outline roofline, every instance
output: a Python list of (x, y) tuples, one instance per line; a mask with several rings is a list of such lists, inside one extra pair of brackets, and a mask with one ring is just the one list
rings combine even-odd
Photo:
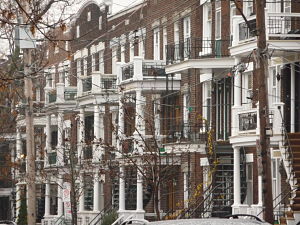
[(108, 16), (108, 22), (109, 22), (122, 16), (133, 11), (143, 7), (143, 6), (147, 4), (146, 2), (142, 2), (138, 3), (129, 8), (122, 10), (113, 15), (112, 14), (109, 18)]

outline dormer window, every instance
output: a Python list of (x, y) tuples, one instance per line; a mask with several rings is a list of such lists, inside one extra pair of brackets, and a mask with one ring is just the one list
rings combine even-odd
[(90, 10), (87, 14), (87, 21), (91, 21), (91, 13)]
[(79, 38), (80, 36), (80, 28), (78, 24), (76, 27), (76, 38)]

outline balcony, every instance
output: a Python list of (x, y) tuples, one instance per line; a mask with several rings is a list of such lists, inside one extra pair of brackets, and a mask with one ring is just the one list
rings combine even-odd
[(210, 40), (199, 38), (190, 38), (183, 42), (170, 44), (166, 46), (167, 64), (172, 64), (176, 63), (190, 59), (215, 58), (228, 57), (229, 55), (228, 47), (230, 46), (230, 39), (226, 40)]
[[(125, 91), (133, 92), (137, 88), (145, 90), (152, 90), (163, 91), (167, 89), (166, 84), (168, 84), (170, 89), (173, 88), (173, 90), (180, 90), (180, 82), (181, 78), (180, 74), (175, 74), (171, 79), (171, 75), (168, 76), (165, 71), (166, 64), (164, 60), (146, 60), (141, 57), (134, 57), (132, 62), (128, 63), (123, 63), (121, 62), (117, 63), (117, 85), (122, 85)], [(171, 82), (165, 82), (168, 78)]]
[(181, 123), (177, 124), (179, 123), (173, 122), (176, 124), (171, 124), (169, 129), (165, 132), (163, 133), (167, 134), (166, 142), (169, 143), (198, 143), (198, 144), (202, 143), (206, 143), (207, 139), (207, 135), (208, 127), (206, 124), (202, 123), (197, 124)]
[(109, 92), (116, 92), (117, 87), (116, 82), (116, 75), (110, 74), (104, 74), (100, 73), (102, 72), (94, 71), (91, 76), (81, 78), (77, 87), (78, 89), (78, 97), (82, 97), (87, 96), (91, 94), (100, 94), (104, 92), (106, 93)]
[[(296, 43), (291, 40), (300, 40), (300, 13), (286, 13), (268, 12), (266, 9), (265, 13), (266, 23), (266, 36), (268, 44), (270, 49), (275, 49), (295, 50), (300, 49)], [(232, 47), (230, 51), (232, 55), (240, 55), (247, 54), (255, 48), (256, 48), (256, 14), (248, 18), (249, 24), (247, 25), (242, 17), (243, 16), (234, 16), (232, 21), (233, 25)], [(276, 56), (277, 52), (276, 51), (274, 56)]]

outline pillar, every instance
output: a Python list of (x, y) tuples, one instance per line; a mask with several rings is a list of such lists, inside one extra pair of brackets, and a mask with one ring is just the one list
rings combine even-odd
[(234, 204), (232, 205), (237, 206), (241, 204), (241, 198), (240, 181), (240, 147), (234, 147)]
[[(99, 132), (100, 138), (100, 139), (102, 142), (103, 144), (104, 140), (104, 120), (105, 108), (104, 106), (100, 106), (99, 115), (99, 126), (100, 130), (99, 128), (100, 134)], [(100, 150), (100, 154), (102, 155), (104, 154), (104, 150), (101, 146)]]
[(63, 196), (63, 179), (61, 175), (59, 175), (57, 185), (58, 183), (58, 203), (57, 212), (58, 216), (64, 215), (63, 214), (63, 198), (62, 200)]
[(63, 112), (58, 112), (57, 119), (58, 128), (57, 143), (57, 165), (59, 166), (63, 166), (64, 162), (64, 158), (63, 139), (63, 135), (64, 131), (63, 126), (64, 119), (62, 118), (64, 117)]
[(116, 152), (117, 157), (120, 157), (122, 152), (122, 145), (124, 134), (124, 107), (123, 98), (121, 95), (119, 98), (119, 105), (118, 122), (118, 129), (117, 133), (118, 137), (117, 140), (117, 154)]
[(117, 125), (116, 121), (117, 117), (117, 110), (116, 106), (112, 106), (114, 107), (111, 107), (112, 119), (112, 126), (113, 130), (112, 135), (112, 146), (115, 147), (116, 147), (117, 143)]
[(94, 107), (94, 136), (93, 153), (93, 161), (98, 163), (101, 158), (100, 157), (99, 150), (100, 146), (98, 145), (102, 144), (100, 142), (100, 114), (99, 105), (95, 104)]
[[(238, 71), (237, 71), (234, 76), (234, 105), (232, 108), (232, 136), (234, 136), (238, 135), (239, 129), (238, 113), (241, 109), (242, 107), (241, 96), (242, 74)], [(239, 66), (240, 60), (239, 58), (235, 58), (235, 64)]]
[(20, 212), (21, 202), (21, 191), (20, 184), (16, 184), (16, 218), (18, 218)]
[(93, 211), (98, 212), (100, 211), (100, 188), (99, 175), (96, 173), (94, 176), (94, 188), (93, 192), (94, 190), (93, 199)]
[(79, 119), (79, 124), (78, 141), (78, 160), (81, 161), (79, 160), (83, 159), (83, 148), (85, 141), (85, 119), (84, 108), (80, 108)]
[(141, 154), (143, 151), (143, 144), (142, 138), (145, 134), (145, 122), (143, 104), (144, 106), (144, 99), (142, 95), (142, 91), (141, 90), (137, 90), (136, 93), (136, 107), (135, 124), (136, 130), (134, 133), (134, 139), (135, 137), (134, 146), (134, 150)]
[(20, 159), (21, 158), (22, 150), (22, 142), (20, 128), (17, 128), (16, 133), (17, 131), (16, 136), (16, 155), (17, 159)]
[(136, 210), (139, 211), (143, 211), (143, 181), (141, 172), (138, 168), (137, 170), (137, 197)]
[(46, 130), (45, 128), (46, 136), (46, 151), (50, 151), (51, 149), (51, 114), (46, 114)]
[(293, 133), (295, 132), (295, 64), (292, 63), (291, 66), (291, 94), (290, 92), (291, 98), (291, 112), (290, 110), (291, 115), (289, 116), (291, 116), (291, 120), (290, 125), (291, 129), (290, 132)]
[(262, 175), (259, 175), (258, 178), (258, 205), (261, 205), (262, 207), (263, 202), (262, 195), (263, 197), (263, 192), (262, 179)]
[(125, 177), (124, 179), (125, 174), (125, 170), (124, 165), (122, 165), (120, 166), (120, 170), (119, 187), (119, 211), (124, 211), (125, 209)]
[(161, 135), (161, 131), (160, 118), (160, 95), (157, 95), (157, 100), (154, 101), (154, 120), (155, 132), (155, 136), (158, 137)]
[(80, 184), (79, 199), (79, 210), (80, 212), (84, 211), (84, 178), (82, 174), (80, 174)]
[(50, 185), (51, 185), (49, 181), (49, 180), (46, 181), (45, 194), (45, 217), (49, 216), (50, 214), (50, 194), (51, 196), (50, 190), (51, 192)]

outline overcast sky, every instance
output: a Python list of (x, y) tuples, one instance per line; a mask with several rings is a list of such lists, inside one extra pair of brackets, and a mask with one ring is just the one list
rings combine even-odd
[[(117, 13), (118, 11), (123, 10), (129, 8), (134, 5), (142, 1), (143, 0), (113, 0), (113, 14)], [(72, 4), (68, 9), (66, 12), (66, 17), (69, 17), (71, 13), (72, 14), (77, 13), (77, 12), (83, 4), (90, 0), (75, 0), (75, 4)], [(4, 55), (9, 54), (9, 47), (8, 42), (2, 39), (0, 39), (0, 58), (4, 57)], [(58, 16), (59, 16), (59, 14), (57, 8), (58, 6), (54, 8), (56, 9), (52, 9), (50, 13), (50, 18), (54, 18)], [(100, 4), (103, 0), (94, 0)]]

